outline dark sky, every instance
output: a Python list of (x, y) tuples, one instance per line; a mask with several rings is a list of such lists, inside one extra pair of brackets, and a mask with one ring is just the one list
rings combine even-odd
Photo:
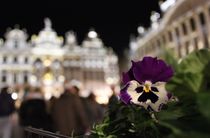
[(90, 27), (93, 27), (102, 39), (105, 45), (113, 47), (114, 51), (121, 56), (124, 48), (128, 47), (129, 39), (130, 34), (137, 34), (137, 27), (140, 25), (149, 26), (149, 18), (151, 11), (159, 11), (158, 0), (140, 0), (136, 1), (132, 0), (120, 0), (117, 2), (105, 0), (101, 0), (95, 1), (89, 0), (88, 2), (85, 0), (73, 0), (75, 1), (67, 0), (59, 0), (55, 1), (49, 0), (32, 0), (24, 1), (18, 0), (21, 2), (7, 2), (1, 3), (0, 10), (0, 36), (2, 38), (8, 27), (12, 27), (16, 24), (20, 24), (20, 28), (26, 28), (29, 35), (33, 34), (37, 34), (43, 27), (43, 19), (48, 16), (52, 21), (53, 28), (57, 31), (58, 35), (63, 35), (69, 30), (73, 30), (77, 33), (78, 39), (80, 43), (85, 37)]

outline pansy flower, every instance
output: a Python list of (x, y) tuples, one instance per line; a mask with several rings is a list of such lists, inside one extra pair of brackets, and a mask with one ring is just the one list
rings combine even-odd
[(128, 72), (124, 73), (123, 74), (122, 80), (124, 85), (120, 92), (120, 99), (126, 104), (130, 104), (134, 103), (135, 104), (140, 105), (149, 110), (156, 111), (160, 111), (161, 107), (168, 102), (171, 97), (171, 94), (167, 92), (165, 88), (165, 84), (173, 75), (173, 71), (171, 67), (167, 65), (164, 61), (156, 58), (150, 57), (144, 57), (142, 61), (140, 61), (136, 62), (132, 61), (132, 65)]

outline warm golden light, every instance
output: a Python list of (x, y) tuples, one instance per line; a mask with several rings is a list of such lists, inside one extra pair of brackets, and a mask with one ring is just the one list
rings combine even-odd
[(109, 100), (109, 97), (105, 96), (98, 96), (97, 95), (96, 100), (99, 104), (108, 104)]
[(44, 60), (44, 65), (46, 66), (50, 66), (51, 64), (51, 60), (47, 59)]

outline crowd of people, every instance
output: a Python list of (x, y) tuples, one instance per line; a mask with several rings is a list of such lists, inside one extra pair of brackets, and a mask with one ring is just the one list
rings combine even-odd
[(80, 88), (75, 85), (69, 85), (65, 87), (65, 88), (63, 93), (57, 98), (52, 96), (50, 100), (45, 100), (44, 96), (39, 87), (27, 87), (25, 90), (23, 100), (18, 108), (15, 107), (15, 101), (11, 98), (11, 94), (8, 92), (10, 87), (5, 87), (1, 89), (0, 94), (0, 138), (22, 138), (24, 134), (23, 127), (32, 127), (45, 130), (64, 135), (71, 136), (75, 136), (84, 135), (89, 133), (93, 125), (101, 122), (107, 107), (103, 105), (98, 104), (95, 99), (95, 95), (92, 91), (88, 97), (80, 97), (79, 94)]

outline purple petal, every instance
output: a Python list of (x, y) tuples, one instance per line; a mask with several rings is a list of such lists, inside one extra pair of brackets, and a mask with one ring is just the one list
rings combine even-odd
[(123, 71), (122, 77), (122, 81), (125, 86), (129, 81), (130, 81), (135, 79), (133, 73), (133, 67), (134, 61), (132, 61), (132, 65), (129, 71), (125, 73)]
[(165, 82), (169, 81), (169, 80), (173, 75), (173, 71), (171, 67), (166, 67), (160, 74), (159, 72), (159, 76), (158, 74), (154, 80), (154, 82), (160, 81)]
[(157, 60), (157, 58), (149, 57), (144, 57), (143, 60), (138, 62), (134, 62), (133, 66), (133, 70), (134, 76), (137, 81), (141, 83), (145, 82), (147, 80), (152, 82), (153, 83), (157, 83), (155, 82), (161, 81), (165, 82), (169, 80), (173, 75), (173, 71), (171, 67), (167, 66), (165, 62), (162, 60)]
[(131, 97), (127, 92), (128, 86), (129, 88), (129, 83), (127, 83), (125, 87), (121, 89), (120, 94), (119, 96), (122, 101), (126, 104), (129, 104), (132, 98)]
[(144, 57), (142, 61), (136, 62), (134, 64), (133, 70), (134, 76), (136, 80), (142, 83), (146, 81), (147, 80), (151, 80), (153, 77), (152, 70), (152, 66), (155, 66), (152, 64), (155, 64), (155, 60), (157, 59), (150, 57)]

